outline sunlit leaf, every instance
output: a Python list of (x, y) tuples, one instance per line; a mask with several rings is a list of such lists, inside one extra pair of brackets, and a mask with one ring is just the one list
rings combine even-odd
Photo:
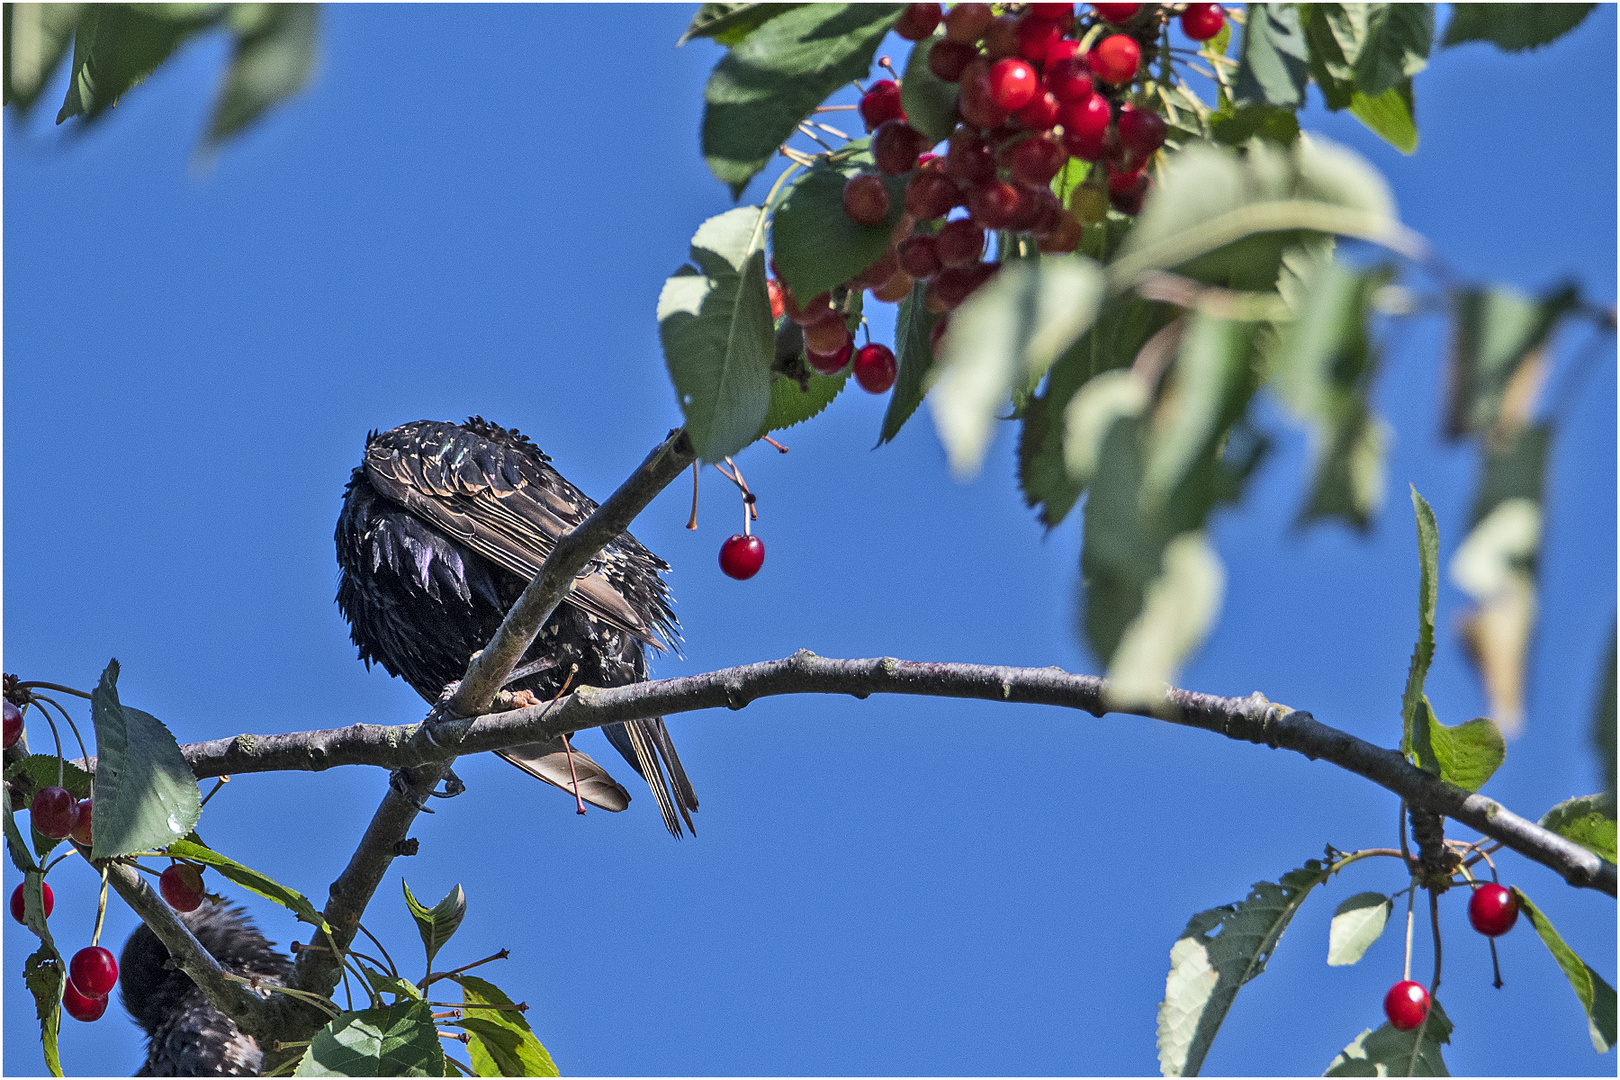
[(1404, 154), (1414, 154), (1418, 146), (1419, 138), (1415, 116), (1415, 101), (1412, 82), (1408, 79), (1373, 96), (1357, 91), (1351, 96), (1349, 107), (1351, 112), (1368, 128)]
[(170, 730), (150, 714), (121, 704), (116, 690), (120, 667), (115, 659), (109, 663), (92, 695), (92, 718), (96, 733), (97, 763), (95, 785), (93, 857), (98, 859), (130, 854), (162, 847), (189, 834), (200, 816), (200, 796), (193, 773)]
[(1511, 52), (1540, 47), (1553, 41), (1578, 26), (1596, 5), (1581, 3), (1456, 3), (1451, 5), (1453, 14), (1442, 43), (1448, 47), (1475, 40), (1494, 43), (1503, 50)]
[(498, 1007), (514, 1005), (505, 994), (492, 984), (476, 977), (463, 975), (454, 978), (462, 987), (464, 1000), (463, 1019), (456, 1023), (471, 1035), (468, 1046), (471, 1064), (480, 1076), (528, 1076), (555, 1077), (560, 1074), (547, 1050), (534, 1035), (520, 1011)]
[[(318, 908), (303, 894), (192, 839), (172, 841), (165, 849), (169, 855), (213, 867), (229, 880), (293, 911), (300, 920), (322, 928), (326, 924)], [(96, 829), (101, 828), (99, 815), (96, 819)]]
[(423, 1002), (414, 1000), (387, 1007), (343, 1013), (316, 1033), (293, 1075), (367, 1077), (400, 1076), (444, 1076), (447, 1067), (430, 1006)]
[(1254, 3), (1248, 5), (1235, 88), (1236, 101), (1240, 104), (1259, 104), (1297, 108), (1305, 103), (1304, 91), (1308, 73), (1307, 46), (1297, 5), (1280, 3)]
[(698, 37), (712, 38), (719, 44), (728, 47), (736, 45), (750, 33), (771, 19), (801, 5), (788, 3), (704, 3), (676, 43), (678, 47)]
[(1602, 1054), (1616, 1045), (1616, 992), (1565, 943), (1545, 916), (1518, 887), (1512, 887), (1521, 909), (1530, 920), (1542, 942), (1552, 954), (1579, 999), (1589, 1024), (1589, 1033), (1595, 1050)]
[(1613, 792), (1571, 798), (1554, 806), (1539, 822), (1540, 826), (1565, 837), (1611, 862), (1617, 862), (1616, 796)]
[(1362, 892), (1349, 897), (1338, 906), (1330, 923), (1329, 945), (1327, 963), (1331, 966), (1351, 965), (1360, 960), (1367, 948), (1382, 935), (1393, 908), (1393, 903), (1389, 897), (1375, 892)]
[(1163, 549), (1159, 573), (1145, 587), (1140, 612), (1124, 630), (1108, 664), (1106, 700), (1111, 707), (1120, 708), (1154, 702), (1188, 655), (1204, 640), (1218, 616), (1224, 592), (1225, 576), (1221, 563), (1200, 532), (1186, 532), (1170, 540)]
[(4, 68), (4, 104), (15, 105), (22, 115), (26, 116), (63, 59), (85, 5), (73, 3), (6, 3), (3, 10)]
[(853, 142), (833, 158), (819, 158), (815, 165), (795, 179), (773, 213), (771, 224), (772, 255), (779, 277), (801, 303), (844, 283), (883, 258), (904, 212), (905, 178), (883, 177), (889, 196), (889, 213), (880, 224), (868, 226), (857, 224), (844, 213), (842, 200), (845, 182), (854, 175), (875, 170), (865, 139)]
[(230, 66), (203, 139), (203, 152), (215, 149), (305, 86), (314, 67), (318, 5), (297, 3), (232, 4), (227, 19), (235, 35)]
[(1470, 791), (1478, 791), (1501, 765), (1505, 757), (1505, 744), (1501, 730), (1491, 718), (1480, 717), (1455, 726), (1442, 725), (1435, 717), (1431, 708), (1426, 710), (1429, 719), (1428, 744), (1438, 764), (1441, 779)]
[(1324, 1075), (1331, 1077), (1450, 1076), (1441, 1054), (1441, 1046), (1449, 1042), (1454, 1028), (1438, 1000), (1433, 1000), (1426, 1021), (1413, 1031), (1399, 1031), (1386, 1022), (1376, 1029), (1363, 1030), (1330, 1064)]
[(1459, 291), (1453, 302), (1454, 327), (1449, 355), (1446, 433), (1452, 437), (1488, 431), (1496, 424), (1507, 392), (1521, 366), (1546, 343), (1560, 319), (1579, 304), (1579, 295), (1573, 284), (1555, 288), (1537, 301), (1505, 286)]
[(1419, 630), (1402, 699), (1402, 751), (1413, 764), (1431, 773), (1439, 773), (1439, 765), (1428, 746), (1427, 704), (1424, 694), (1424, 682), (1434, 654), (1434, 626), (1438, 595), (1438, 530), (1432, 509), (1413, 486), (1411, 492), (1417, 523), (1420, 570), (1419, 606)]
[(439, 902), (431, 910), (417, 900), (402, 876), (401, 882), (406, 903), (422, 939), (426, 953), (427, 964), (430, 968), (437, 953), (458, 929), (466, 913), (466, 897), (459, 883)]

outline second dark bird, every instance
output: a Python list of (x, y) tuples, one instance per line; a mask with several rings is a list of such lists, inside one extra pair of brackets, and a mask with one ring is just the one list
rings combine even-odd
[[(403, 679), (429, 702), (437, 701), (446, 685), (463, 677), (471, 655), (486, 645), (562, 534), (588, 517), (598, 506), (552, 468), (548, 456), (521, 434), (473, 417), (463, 425), (421, 420), (368, 436), (364, 459), (351, 475), (335, 533), (341, 574), (336, 600), (362, 658)], [(550, 699), (572, 678), (572, 686), (616, 687), (647, 679), (645, 648), (664, 649), (680, 639), (662, 573), (669, 566), (626, 532), (606, 547), (545, 624), (507, 687)], [(679, 839), (699, 804), (661, 718), (604, 726), (604, 735), (649, 784), (668, 830)], [(500, 756), (539, 779), (579, 794), (594, 805), (617, 812), (628, 806), (629, 795), (604, 769), (576, 749), (569, 755), (560, 739), (499, 750)]]

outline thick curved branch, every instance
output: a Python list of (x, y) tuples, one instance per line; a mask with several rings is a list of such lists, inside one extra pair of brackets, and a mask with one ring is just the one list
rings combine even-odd
[[(584, 687), (555, 703), (477, 717), (453, 752), (476, 753), (614, 722), (713, 708), (741, 709), (761, 697), (803, 693), (847, 694), (862, 698), (879, 692), (1054, 705), (1102, 716), (1109, 710), (1147, 716), (1325, 760), (1377, 783), (1416, 807), (1447, 816), (1560, 873), (1570, 884), (1616, 895), (1616, 865), (1514, 813), (1495, 801), (1444, 782), (1412, 766), (1396, 751), (1382, 748), (1316, 721), (1310, 714), (1267, 701), (1261, 694), (1232, 698), (1167, 688), (1162, 699), (1126, 709), (1108, 707), (1106, 679), (1058, 670), (902, 661), (891, 658), (837, 660), (802, 651), (787, 659), (746, 665), (699, 675), (606, 689)], [(414, 768), (452, 753), (406, 737), (409, 728), (357, 725), (347, 728), (272, 737), (245, 736), (186, 746), (185, 753), (199, 776), (282, 770), (319, 770), (348, 763)]]

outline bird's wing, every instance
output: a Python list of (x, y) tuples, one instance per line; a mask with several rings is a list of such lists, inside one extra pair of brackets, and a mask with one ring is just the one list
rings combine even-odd
[[(421, 420), (384, 433), (367, 443), (365, 473), (379, 493), (525, 581), (533, 578), (563, 533), (587, 518), (597, 505), (565, 480), (532, 448), (506, 447), (456, 425)], [(621, 593), (610, 577), (611, 565), (600, 565), (577, 578), (566, 601), (655, 647), (663, 648), (669, 627), (661, 620), (654, 626)], [(664, 565), (626, 534), (633, 549), (615, 542), (601, 553), (604, 564), (643, 553), (662, 569)]]
[(608, 772), (586, 754), (576, 749), (566, 748), (560, 736), (548, 742), (517, 745), (496, 751), (499, 756), (532, 776), (573, 794), (576, 781), (579, 796), (593, 805), (612, 812), (621, 812), (629, 806), (630, 795)]

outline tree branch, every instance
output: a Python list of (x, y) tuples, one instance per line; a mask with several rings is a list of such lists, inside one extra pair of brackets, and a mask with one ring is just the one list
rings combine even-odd
[[(786, 659), (740, 666), (699, 675), (605, 689), (583, 687), (554, 703), (481, 716), (472, 722), (453, 751), (406, 737), (411, 728), (367, 725), (270, 737), (243, 736), (183, 747), (199, 777), (279, 770), (321, 770), (346, 763), (415, 768), (455, 753), (484, 752), (609, 723), (721, 707), (737, 710), (762, 697), (803, 693), (837, 693), (864, 698), (877, 692), (1044, 704), (1084, 711), (1101, 718), (1106, 712), (1106, 679), (1058, 670), (902, 661), (891, 658), (837, 660), (801, 651)], [(1449, 817), (1556, 871), (1573, 885), (1616, 895), (1616, 865), (1512, 812), (1495, 801), (1444, 782), (1412, 766), (1397, 751), (1381, 748), (1256, 694), (1236, 699), (1167, 688), (1161, 700), (1114, 711), (1153, 717), (1330, 762), (1386, 788), (1416, 807)]]

